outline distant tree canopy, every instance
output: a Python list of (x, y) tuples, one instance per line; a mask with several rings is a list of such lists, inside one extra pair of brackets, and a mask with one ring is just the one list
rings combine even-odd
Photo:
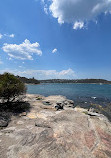
[(32, 84), (40, 84), (40, 82), (33, 77), (34, 78), (29, 78), (17, 76), (17, 78), (21, 80), (23, 83)]
[(26, 92), (26, 88), (23, 82), (12, 74), (8, 73), (4, 73), (3, 75), (0, 75), (0, 99), (2, 99), (7, 102), (11, 102), (15, 100), (15, 98), (19, 96), (20, 95), (24, 94)]
[(102, 79), (51, 79), (47, 80), (40, 80), (40, 83), (87, 83), (85, 84), (90, 83), (94, 83), (101, 84), (99, 83), (107, 84), (111, 84), (111, 81), (109, 81)]

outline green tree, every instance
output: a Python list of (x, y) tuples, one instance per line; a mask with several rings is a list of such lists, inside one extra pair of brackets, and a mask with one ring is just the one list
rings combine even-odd
[(26, 88), (23, 82), (22, 82), (12, 74), (8, 73), (4, 73), (3, 75), (0, 75), (0, 99), (3, 99), (3, 101), (8, 102), (8, 103), (14, 101), (16, 97), (18, 97), (26, 92)]

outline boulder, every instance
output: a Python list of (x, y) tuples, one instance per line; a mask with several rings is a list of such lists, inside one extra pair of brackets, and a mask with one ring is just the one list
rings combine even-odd
[(66, 99), (62, 101), (57, 101), (55, 106), (54, 104), (55, 109), (58, 110), (63, 110), (65, 108), (74, 108), (74, 102), (71, 100), (66, 100)]
[(65, 106), (64, 102), (57, 102), (55, 106), (54, 106), (56, 110), (63, 110), (64, 104)]
[(65, 108), (66, 107), (70, 107), (74, 108), (74, 101), (70, 100), (65, 100), (64, 103)]
[(10, 115), (8, 113), (4, 112), (0, 112), (0, 127), (7, 127), (10, 120)]
[(8, 125), (8, 120), (0, 119), (0, 127), (7, 127)]

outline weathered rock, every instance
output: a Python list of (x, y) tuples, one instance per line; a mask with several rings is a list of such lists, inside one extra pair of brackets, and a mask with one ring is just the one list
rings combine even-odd
[[(105, 117), (101, 117), (101, 115), (90, 116), (86, 110), (77, 108), (75, 109), (71, 108), (67, 108), (63, 110), (59, 111), (55, 111), (52, 109), (40, 109), (38, 102), (40, 103), (40, 101), (36, 102), (34, 100), (34, 107), (32, 101), (32, 108), (30, 112), (24, 117), (19, 117), (14, 120), (10, 121), (9, 127), (1, 130), (0, 141), (1, 139), (0, 146), (0, 157), (3, 158), (111, 158), (111, 123)], [(23, 121), (25, 124), (17, 123), (19, 120), (19, 122)], [(29, 119), (24, 119), (29, 117), (29, 116), (33, 116)], [(44, 106), (41, 100), (41, 104), (44, 108)], [(63, 103), (62, 101), (59, 100), (59, 102)], [(54, 105), (57, 101), (56, 99)], [(59, 98), (60, 100), (60, 95)], [(54, 101), (54, 96), (53, 99)]]
[(24, 122), (22, 121), (18, 121), (17, 124), (20, 125), (24, 124)]
[(89, 112), (89, 110), (87, 114), (91, 116), (104, 117), (104, 115), (96, 113), (97, 112)]
[(55, 105), (54, 106), (56, 110), (61, 110), (65, 108), (74, 108), (74, 102), (71, 100), (66, 100), (66, 99), (65, 97), (63, 101), (63, 97), (61, 101), (57, 101)]
[(37, 100), (41, 100), (44, 99), (40, 96), (37, 96), (36, 99)]
[(0, 112), (0, 127), (7, 127), (10, 120), (10, 118), (9, 114), (8, 114), (4, 112), (5, 113)]
[(57, 102), (55, 106), (54, 106), (56, 110), (60, 110), (63, 109), (64, 105), (64, 103), (62, 102)]
[(8, 120), (0, 119), (0, 127), (7, 127), (8, 125)]
[(51, 105), (53, 104), (49, 101), (43, 101), (43, 104), (46, 105)]
[(43, 128), (51, 128), (50, 124), (46, 121), (44, 119), (40, 119), (35, 122), (35, 126)]
[(94, 108), (91, 108), (87, 111), (91, 112), (94, 112)]
[(70, 100), (66, 100), (63, 102), (67, 105), (74, 105), (74, 101)]
[(22, 116), (26, 116), (28, 114), (26, 112), (22, 112), (19, 116), (21, 117)]

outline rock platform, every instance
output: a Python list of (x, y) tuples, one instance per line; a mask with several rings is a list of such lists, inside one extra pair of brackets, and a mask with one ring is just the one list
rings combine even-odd
[[(18, 116), (12, 116), (11, 121), (6, 128), (2, 128), (0, 131), (0, 158), (111, 158), (111, 124), (105, 116), (101, 115), (97, 115), (92, 112), (89, 113), (86, 109), (78, 108), (74, 108), (73, 103), (69, 100), (62, 96), (51, 96), (47, 97), (35, 95), (31, 95), (27, 94), (26, 98), (23, 100), (29, 102), (31, 106), (30, 111), (22, 113)], [(63, 109), (59, 110), (55, 110), (55, 106), (57, 102), (64, 103)], [(47, 103), (48, 105), (43, 104)]]

